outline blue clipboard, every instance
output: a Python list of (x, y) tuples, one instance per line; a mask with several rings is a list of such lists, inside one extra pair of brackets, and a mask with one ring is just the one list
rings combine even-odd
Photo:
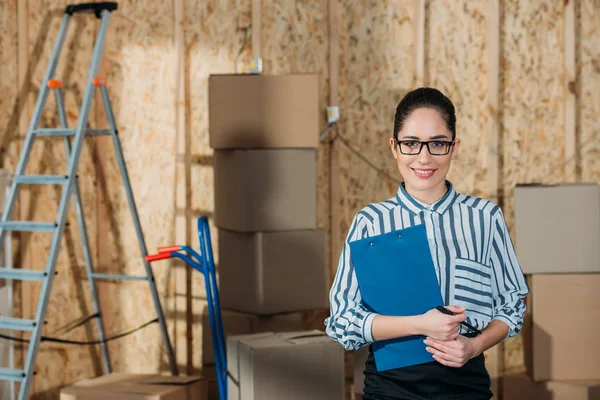
[[(383, 315), (394, 316), (409, 316), (422, 314), (433, 308), (444, 304), (432, 259), (424, 224), (356, 241), (350, 243), (351, 255), (364, 305), (369, 310)], [(376, 342), (372, 343), (377, 370), (382, 371), (431, 362), (435, 362), (431, 354), (425, 350), (424, 337), (419, 335)]]

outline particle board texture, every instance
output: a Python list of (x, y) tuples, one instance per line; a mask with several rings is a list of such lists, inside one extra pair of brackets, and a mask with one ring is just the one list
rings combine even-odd
[[(387, 142), (392, 134), (395, 109), (402, 96), (412, 89), (414, 63), (412, 59), (413, 49), (413, 13), (412, 2), (387, 2), (345, 1), (340, 3), (340, 42), (339, 103), (342, 116), (339, 126), (339, 134), (355, 151), (344, 145), (340, 145), (339, 167), (341, 213), (334, 220), (339, 222), (341, 234), (345, 237), (354, 214), (369, 202), (387, 200), (397, 189), (401, 179)], [(360, 155), (369, 161), (384, 173), (376, 172)]]
[(488, 90), (488, 64), (487, 49), (488, 27), (488, 0), (464, 0), (456, 3), (451, 7), (444, 1), (434, 0), (429, 2), (427, 17), (429, 22), (426, 26), (427, 48), (427, 84), (440, 90), (453, 101), (456, 110), (457, 124), (457, 136), (461, 141), (458, 156), (454, 161), (448, 178), (459, 192), (479, 196), (487, 196), (488, 134), (487, 124), (488, 110), (486, 98)]
[(596, 122), (600, 116), (600, 0), (582, 0), (576, 9), (576, 21), (579, 37), (575, 54), (579, 55), (577, 68), (578, 74), (576, 92), (579, 99), (576, 104), (578, 115), (578, 124), (577, 131), (578, 135), (577, 150), (576, 154), (580, 159), (580, 173), (582, 181), (600, 183), (600, 128)]
[[(564, 64), (563, 32), (564, 26), (564, 2), (545, 1), (523, 2), (512, 0), (503, 3), (501, 33), (501, 120), (502, 128), (501, 145), (501, 191), (503, 211), (510, 233), (514, 236), (514, 188), (516, 184), (534, 183), (553, 184), (565, 180), (564, 106), (566, 89), (563, 84), (565, 71)], [(523, 369), (522, 337), (518, 336), (505, 342), (505, 371), (519, 371)]]
[[(155, 252), (157, 247), (170, 244), (173, 238), (174, 205), (175, 107), (174, 99), (176, 70), (174, 39), (174, 10), (170, 2), (152, 2), (132, 0), (119, 3), (119, 10), (113, 13), (105, 53), (105, 70), (117, 126), (141, 225), (149, 253)], [(99, 272), (133, 275), (145, 275), (140, 249), (112, 143), (106, 146), (106, 160), (99, 165), (99, 183), (108, 207), (106, 226), (107, 248), (102, 250), (106, 254), (98, 268)], [(143, 282), (109, 281), (102, 284), (101, 294), (108, 325), (113, 333), (127, 331), (155, 318), (156, 314), (148, 284)], [(166, 359), (158, 324), (153, 325), (109, 344), (114, 370), (137, 373), (150, 373), (160, 369)], [(169, 261), (152, 264), (157, 287), (163, 304), (167, 303), (167, 285), (170, 275)]]
[[(367, 203), (391, 198), (402, 179), (389, 149), (396, 104), (416, 84), (416, 1), (339, 0), (333, 8), (329, 0), (307, 1), (260, 0), (260, 18), (252, 19), (252, 0), (162, 1), (124, 0), (111, 18), (102, 67), (110, 94), (148, 252), (173, 243), (198, 247), (196, 217), (214, 214), (212, 155), (208, 142), (208, 75), (246, 72), (254, 50), (263, 57), (264, 74), (316, 73), (319, 78), (319, 109), (324, 111), (330, 100), (330, 41), (339, 40), (338, 104), (341, 112), (336, 158), (330, 161), (330, 146), (325, 140), (317, 152), (317, 226), (344, 238), (354, 214)], [(513, 191), (518, 183), (559, 183), (567, 179), (565, 148), (565, 108), (568, 90), (576, 92), (576, 161), (578, 181), (600, 183), (600, 132), (596, 122), (600, 116), (600, 11), (599, 0), (582, 0), (575, 3), (576, 83), (565, 85), (565, 2), (549, 0), (504, 0), (500, 2), (498, 148), (490, 148), (488, 97), (489, 73), (497, 69), (489, 65), (489, 0), (425, 1), (424, 55), (424, 85), (437, 87), (451, 98), (457, 109), (457, 133), (463, 144), (448, 176), (461, 193), (488, 197), (489, 155), (497, 152), (498, 198), (512, 234), (514, 230)], [(2, 168), (13, 172), (60, 22), (67, 0), (0, 1), (0, 18), (3, 34), (0, 38), (0, 160)], [(86, 139), (81, 156), (79, 177), (93, 259), (99, 272), (143, 275), (144, 269), (110, 138)], [(152, 264), (180, 371), (189, 374), (201, 369), (202, 330), (201, 317), (206, 302), (203, 277), (177, 261)], [(66, 334), (66, 328), (92, 312), (77, 221), (72, 202), (63, 241), (44, 334), (76, 340), (94, 340), (96, 335), (93, 321)], [(61, 386), (102, 373), (99, 348), (43, 343), (39, 355), (31, 398), (55, 399)], [(78, 116), (98, 22), (93, 16), (75, 15), (56, 75), (62, 80), (69, 124), (73, 128)], [(149, 291), (145, 283), (105, 281), (98, 285), (107, 336), (128, 330), (156, 317)], [(168, 373), (169, 367), (157, 324), (109, 344), (114, 369), (121, 372)], [(60, 194), (58, 187), (30, 187), (20, 195), (18, 213), (22, 219), (49, 221), (55, 216)], [(62, 140), (45, 138), (35, 145), (27, 172), (57, 174), (67, 169)], [(51, 238), (47, 234), (16, 235), (15, 260), (22, 267), (44, 269)], [(492, 361), (511, 373), (525, 370), (520, 336), (506, 341), (503, 349)], [(40, 287), (29, 283), (16, 286), (15, 315), (29, 318), (34, 314)], [(58, 126), (55, 101), (51, 95), (41, 121), (43, 127)], [(92, 107), (90, 127), (106, 127), (100, 107)], [(322, 312), (302, 314), (307, 324), (322, 329)], [(339, 182), (339, 204), (330, 204), (329, 181)], [(252, 22), (259, 23), (260, 40), (251, 40)], [(17, 346), (17, 362), (23, 364), (24, 346)], [(219, 247), (215, 228), (211, 224), (214, 249)], [(337, 31), (330, 33), (330, 21), (338, 21)], [(319, 128), (327, 127), (324, 114)], [(261, 49), (252, 49), (252, 43), (260, 43)]]

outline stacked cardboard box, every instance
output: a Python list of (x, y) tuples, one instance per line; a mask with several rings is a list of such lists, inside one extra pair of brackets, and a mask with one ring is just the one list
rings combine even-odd
[(505, 398), (527, 398), (523, 397), (506, 397), (506, 393), (532, 393), (536, 391), (543, 394), (529, 398), (568, 399), (598, 399), (600, 376), (600, 348), (597, 342), (600, 332), (600, 187), (594, 184), (565, 184), (556, 186), (518, 185), (515, 192), (515, 220), (517, 253), (524, 272), (528, 275), (530, 291), (527, 301), (528, 309), (522, 332), (528, 376), (508, 377), (504, 379)]
[[(301, 319), (289, 313), (328, 308), (328, 289), (325, 262), (325, 234), (316, 224), (316, 152), (319, 142), (318, 92), (316, 75), (265, 76), (261, 75), (212, 75), (209, 79), (209, 122), (210, 144), (214, 151), (215, 224), (218, 228), (218, 268), (220, 297), (226, 335), (262, 332), (269, 329), (278, 332), (304, 329)], [(207, 320), (204, 321), (203, 362), (207, 365), (214, 361)]]

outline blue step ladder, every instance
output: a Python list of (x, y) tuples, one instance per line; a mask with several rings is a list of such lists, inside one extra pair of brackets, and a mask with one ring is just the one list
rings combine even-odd
[[(113, 112), (104, 80), (97, 77), (111, 13), (117, 9), (117, 2), (72, 4), (66, 8), (34, 110), (5, 205), (0, 224), (0, 247), (4, 242), (4, 235), (9, 231), (32, 232), (47, 232), (53, 234), (48, 259), (44, 270), (0, 268), (0, 278), (11, 280), (28, 280), (41, 282), (41, 290), (34, 319), (0, 317), (0, 329), (30, 332), (27, 354), (23, 370), (0, 367), (0, 379), (20, 383), (18, 400), (27, 400), (34, 373), (34, 369), (56, 268), (56, 264), (71, 198), (73, 194), (93, 305), (105, 373), (111, 373), (110, 359), (106, 343), (95, 283), (96, 279), (136, 280), (145, 281), (149, 284), (172, 375), (179, 375), (152, 269), (146, 259), (147, 251), (124, 159)], [(85, 136), (108, 135), (112, 138), (145, 269), (145, 276), (135, 276), (94, 273), (77, 179), (77, 170)], [(68, 128), (60, 81), (53, 79), (57, 64), (65, 39), (70, 18), (78, 12), (92, 12), (101, 20), (94, 47), (92, 60), (77, 124), (75, 129)], [(20, 187), (26, 184), (50, 184), (63, 186), (56, 221), (47, 222), (14, 221), (11, 218)], [(51, 136), (62, 137), (68, 157), (68, 169), (64, 175), (25, 175), (26, 169), (34, 141), (38, 136)], [(96, 88), (100, 90), (110, 129), (87, 129), (88, 117)], [(40, 129), (39, 124), (50, 89), (55, 93), (61, 127), (54, 129)]]

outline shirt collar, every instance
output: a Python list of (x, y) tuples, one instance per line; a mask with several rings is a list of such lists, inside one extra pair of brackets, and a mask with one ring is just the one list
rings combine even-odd
[[(428, 207), (427, 205), (419, 201), (409, 194), (407, 192), (404, 186), (404, 183), (401, 183), (397, 192), (396, 198), (401, 206), (407, 209), (414, 214), (418, 214), (419, 213)], [(449, 209), (456, 199), (457, 195), (458, 195), (450, 181), (446, 181), (446, 185), (448, 189), (445, 195), (439, 200), (429, 206), (431, 211), (434, 211), (442, 214)]]

